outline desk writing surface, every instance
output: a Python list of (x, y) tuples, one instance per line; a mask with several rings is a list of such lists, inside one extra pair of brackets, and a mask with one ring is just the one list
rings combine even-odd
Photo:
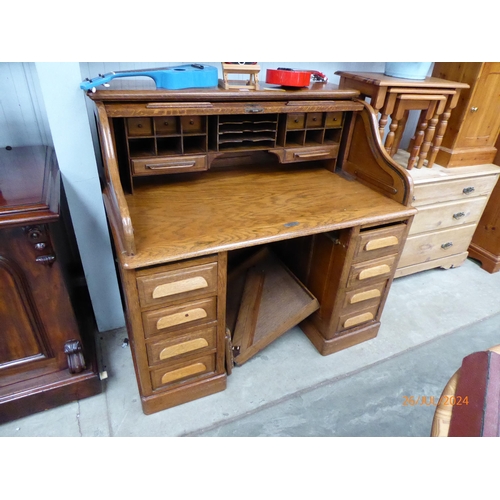
[(127, 199), (133, 226), (137, 252), (134, 256), (121, 256), (124, 267), (135, 268), (225, 251), (364, 224), (382, 223), (395, 217), (412, 215), (415, 211), (383, 196), (356, 181), (350, 181), (322, 168), (279, 166), (257, 166), (234, 171), (213, 171), (182, 180), (168, 180), (164, 183), (137, 187)]

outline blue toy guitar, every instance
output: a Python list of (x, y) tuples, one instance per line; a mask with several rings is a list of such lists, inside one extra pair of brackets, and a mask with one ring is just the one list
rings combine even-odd
[(82, 90), (95, 92), (98, 85), (108, 86), (108, 82), (115, 78), (126, 77), (144, 76), (152, 78), (155, 82), (157, 88), (173, 90), (188, 88), (204, 88), (218, 86), (218, 71), (216, 67), (199, 64), (188, 64), (174, 67), (157, 68), (138, 70), (126, 70), (118, 72), (111, 72), (91, 79), (87, 79), (79, 85)]

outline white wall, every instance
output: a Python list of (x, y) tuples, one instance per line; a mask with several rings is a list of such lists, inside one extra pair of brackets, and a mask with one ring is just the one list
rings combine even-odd
[[(83, 79), (114, 71), (180, 65), (184, 62), (96, 63), (0, 63), (0, 147), (39, 144), (54, 145), (67, 194), (71, 216), (99, 330), (104, 331), (124, 326), (124, 320), (99, 182), (97, 170), (98, 152), (99, 151), (92, 103), (78, 87)], [(338, 83), (338, 78), (334, 73), (339, 70), (384, 72), (384, 62), (310, 62), (306, 63), (284, 62), (259, 62), (261, 67), (260, 80), (265, 81), (265, 72), (267, 68), (287, 67), (318, 70), (325, 74), (331, 83)], [(133, 79), (117, 79), (123, 89), (131, 85)], [(221, 74), (219, 62), (205, 62), (218, 67)]]
[(79, 63), (35, 63), (51, 133), (67, 197), (82, 262), (99, 330), (103, 331), (123, 326), (124, 320), (108, 232), (96, 162), (86, 110), (85, 96), (79, 88), (81, 78)]

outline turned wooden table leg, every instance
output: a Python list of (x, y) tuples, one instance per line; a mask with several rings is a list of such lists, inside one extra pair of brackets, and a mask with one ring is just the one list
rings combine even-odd
[(408, 149), (410, 150), (410, 157), (408, 161), (408, 165), (406, 169), (411, 170), (415, 164), (415, 162), (420, 152), (420, 148), (424, 141), (424, 137), (425, 129), (427, 126), (426, 113), (422, 112), (419, 119), (417, 129)]
[[(435, 113), (437, 104), (438, 103), (434, 102), (430, 106), (426, 111), (424, 118), (425, 125), (422, 136), (420, 140), (420, 151), (417, 152), (419, 158), (417, 168), (422, 168), (427, 157), (432, 141), (436, 127), (437, 121), (439, 115)], [(429, 123), (429, 118), (431, 119)]]
[(445, 133), (447, 128), (448, 122), (452, 111), (457, 105), (460, 92), (459, 91), (454, 94), (450, 95), (447, 100), (446, 108), (442, 114), (436, 131), (435, 138), (432, 145), (431, 152), (427, 166), (429, 169), (433, 166)]

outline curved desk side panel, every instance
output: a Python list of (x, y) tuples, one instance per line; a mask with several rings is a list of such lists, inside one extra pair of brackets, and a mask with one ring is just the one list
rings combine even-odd
[(101, 146), (103, 150), (103, 159), (105, 170), (106, 182), (106, 186), (103, 193), (105, 205), (109, 215), (110, 223), (113, 227), (113, 231), (116, 232), (116, 239), (119, 247), (119, 251), (128, 255), (134, 255), (136, 251), (134, 237), (134, 233), (127, 203), (123, 191), (118, 170), (118, 166), (113, 139), (111, 134), (109, 121), (104, 104), (100, 102), (96, 102), (98, 117), (98, 126)]
[(347, 158), (342, 167), (342, 171), (356, 178), (362, 183), (390, 198), (406, 206), (410, 206), (412, 200), (413, 182), (409, 173), (389, 156), (382, 145), (378, 129), (377, 117), (372, 107), (364, 101), (360, 101), (365, 108), (355, 115), (353, 128), (349, 142), (354, 145), (349, 150)]

